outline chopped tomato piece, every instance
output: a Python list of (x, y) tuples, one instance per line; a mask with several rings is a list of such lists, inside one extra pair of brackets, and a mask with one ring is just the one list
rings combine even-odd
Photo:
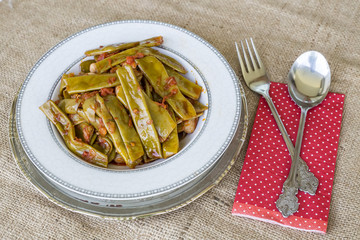
[(85, 100), (94, 96), (98, 93), (97, 91), (93, 91), (91, 92), (87, 92), (83, 94), (82, 94), (81, 98), (84, 100)]
[(101, 54), (97, 57), (96, 61), (100, 61), (106, 58), (107, 58), (108, 53), (107, 55), (107, 53), (103, 53)]
[(134, 55), (134, 56), (136, 59), (143, 58), (145, 55), (143, 53), (139, 52)]
[(92, 127), (90, 126), (86, 126), (85, 128), (84, 126), (83, 132), (83, 136), (86, 143), (89, 143), (91, 139), (92, 133)]
[(116, 77), (109, 77), (108, 82), (109, 84), (113, 84), (116, 80)]
[(133, 109), (134, 114), (138, 114), (139, 112), (139, 110), (135, 108), (136, 109)]
[(82, 158), (86, 161), (92, 161), (95, 157), (95, 152), (91, 149), (88, 151), (84, 151), (82, 155)]
[(101, 89), (100, 90), (100, 94), (103, 98), (104, 97), (108, 95), (115, 95), (114, 90), (114, 88), (103, 88)]
[(107, 132), (106, 128), (104, 127), (100, 127), (99, 130), (99, 134), (102, 136), (106, 136)]
[(108, 123), (108, 128), (110, 129), (108, 129), (110, 133), (114, 133), (116, 129), (116, 125), (115, 122), (111, 121), (109, 122)]
[(132, 56), (127, 56), (126, 59), (125, 63), (131, 65), (134, 61), (134, 57)]
[(110, 69), (110, 73), (115, 73), (118, 68), (119, 67), (114, 67)]

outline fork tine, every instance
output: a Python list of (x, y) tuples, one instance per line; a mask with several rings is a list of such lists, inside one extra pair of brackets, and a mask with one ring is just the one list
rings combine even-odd
[(250, 38), (251, 43), (253, 48), (254, 54), (255, 52), (256, 59), (258, 63), (260, 68), (264, 68), (264, 66), (258, 53), (255, 46), (252, 38)]
[(251, 60), (254, 71), (257, 67), (257, 64), (256, 66), (253, 56), (253, 55), (249, 46), (247, 39), (245, 39), (246, 44), (248, 52), (249, 55)]
[(237, 42), (235, 42), (235, 45), (237, 53), (241, 68), (241, 70), (243, 74), (246, 73), (246, 69), (243, 61), (241, 55)]
[(247, 71), (250, 72), (252, 70), (248, 59), (247, 57), (243, 43), (243, 41), (241, 41), (241, 43), (243, 54), (245, 60)]

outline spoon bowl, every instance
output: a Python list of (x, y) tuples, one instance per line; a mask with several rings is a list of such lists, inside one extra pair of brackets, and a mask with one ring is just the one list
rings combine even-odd
[(320, 53), (316, 51), (308, 51), (299, 56), (294, 63), (291, 68), (288, 75), (288, 86), (290, 95), (297, 105), (304, 108), (311, 108), (319, 104), (326, 96), (328, 92), (331, 80), (331, 76), (330, 69), (329, 65), (324, 56)]

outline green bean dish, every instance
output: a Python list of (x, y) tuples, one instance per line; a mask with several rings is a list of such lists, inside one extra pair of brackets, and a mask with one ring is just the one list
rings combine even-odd
[(130, 168), (162, 158), (168, 158), (179, 152), (179, 141), (186, 135), (194, 132), (199, 118), (208, 107), (198, 101), (203, 88), (183, 76), (187, 71), (179, 62), (153, 48), (163, 43), (163, 37), (159, 36), (140, 41), (99, 47), (85, 52), (86, 56), (92, 59), (80, 62), (81, 72), (77, 75), (70, 73), (64, 74), (61, 79), (59, 99), (55, 101), (49, 100), (40, 107), (44, 114), (54, 124), (68, 149), (77, 156), (90, 163), (106, 168), (110, 162), (117, 165), (125, 165)]

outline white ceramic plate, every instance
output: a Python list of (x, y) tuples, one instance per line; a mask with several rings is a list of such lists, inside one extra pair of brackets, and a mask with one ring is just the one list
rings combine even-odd
[[(51, 181), (79, 194), (106, 199), (129, 199), (150, 197), (176, 189), (194, 180), (217, 162), (232, 140), (238, 125), (241, 111), (241, 97), (238, 80), (228, 63), (220, 53), (207, 42), (189, 31), (175, 26), (163, 23), (150, 21), (135, 20), (108, 23), (87, 29), (73, 35), (59, 43), (50, 50), (38, 61), (30, 72), (20, 90), (16, 107), (16, 125), (20, 141), (26, 154), (35, 166)], [(124, 169), (120, 170), (104, 169), (91, 165), (72, 155), (64, 146), (57, 133), (38, 107), (48, 100), (56, 98), (60, 78), (63, 73), (69, 70), (76, 71), (76, 67), (86, 50), (113, 43), (141, 40), (161, 34), (164, 38), (162, 51), (180, 61), (188, 71), (187, 77), (193, 81), (197, 81), (204, 89), (200, 101), (209, 107), (200, 120), (196, 131), (181, 142), (181, 149), (179, 153), (167, 160), (158, 160), (135, 169)]]

